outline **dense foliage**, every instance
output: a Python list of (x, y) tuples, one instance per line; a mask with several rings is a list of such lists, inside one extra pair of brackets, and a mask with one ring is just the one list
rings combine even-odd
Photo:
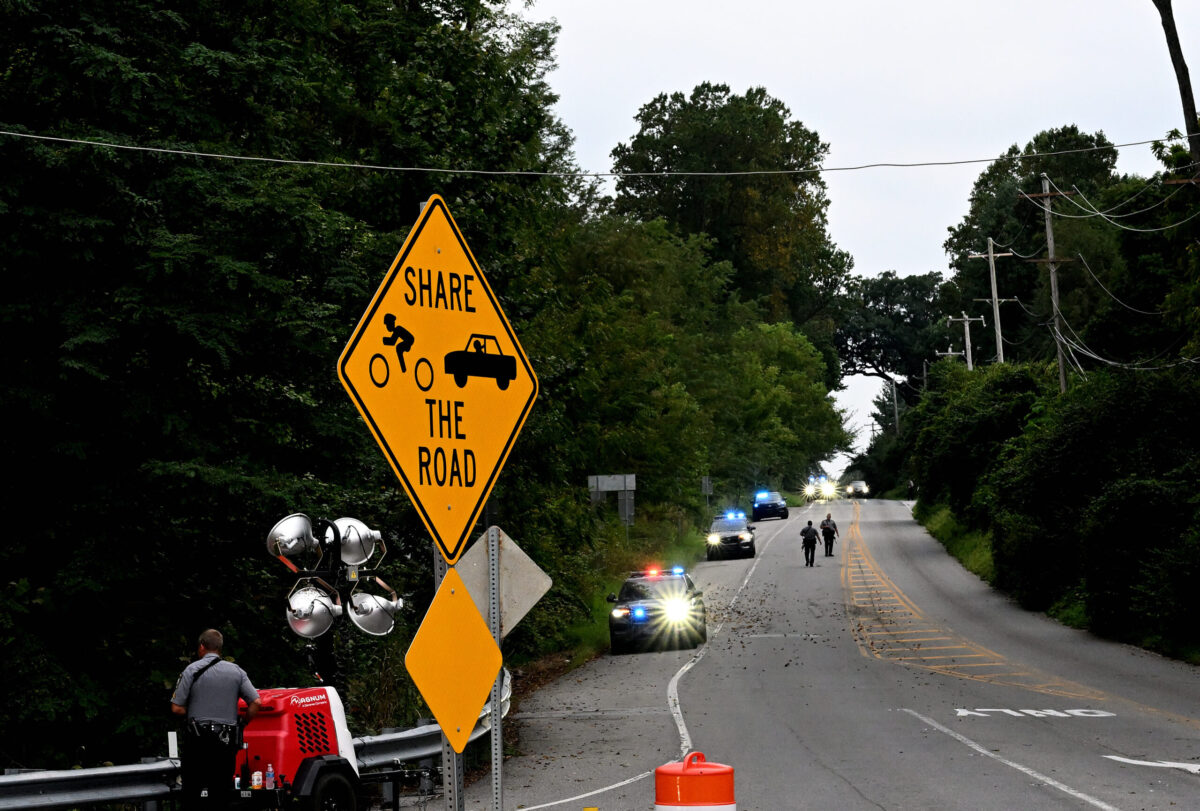
[[(971, 209), (946, 242), (954, 272), (943, 292), (943, 304), (971, 312), (971, 300), (991, 296), (985, 263), (975, 257), (991, 235), (1020, 257), (1044, 257), (1046, 207), (1051, 209), (1058, 257), (1074, 261), (1059, 267), (1061, 329), (1054, 324), (1045, 265), (1001, 265), (1000, 295), (1020, 298), (1021, 308), (1004, 310), (1005, 364), (990, 364), (991, 329), (975, 332), (977, 369), (970, 373), (959, 359), (936, 363), (903, 419), (901, 435), (881, 434), (855, 466), (879, 477), (882, 488), (897, 487), (910, 478), (917, 482), (923, 511), (943, 506), (967, 528), (988, 537), (994, 582), (1032, 608), (1051, 609), (1100, 632), (1194, 657), (1200, 643), (1192, 618), (1200, 606), (1188, 588), (1200, 566), (1200, 446), (1191, 427), (1198, 389), (1197, 202), (1192, 186), (1163, 183), (1178, 169), (1192, 171), (1189, 155), (1179, 140), (1153, 147), (1167, 171), (1151, 179), (1115, 175), (1113, 151), (1101, 134), (1090, 136), (1067, 127), (1038, 134), (1022, 151), (1015, 147), (981, 174), (971, 198)], [(1042, 172), (1052, 177), (1053, 197), (1031, 198)], [(1063, 349), (1068, 387), (1061, 394), (1055, 347)], [(891, 427), (892, 410), (877, 402), (877, 424)]]
[[(203, 627), (224, 628), (230, 653), (264, 686), (310, 682), (307, 654), (282, 622), (288, 575), (264, 550), (265, 533), (284, 514), (353, 515), (386, 532), (388, 581), (410, 599), (395, 634), (385, 640), (339, 634), (334, 646), (356, 728), (410, 724), (422, 710), (399, 662), (431, 592), (431, 544), (334, 375), (335, 360), (423, 202), (434, 191), (445, 197), (539, 373), (543, 391), (487, 510), (555, 579), (556, 587), (507, 644), (518, 655), (562, 645), (567, 624), (584, 615), (624, 534), (587, 502), (587, 475), (637, 472), (639, 509), (680, 533), (701, 517), (700, 476), (711, 475), (727, 498), (804, 473), (848, 443), (828, 392), (837, 364), (788, 319), (771, 317), (716, 235), (668, 229), (653, 211), (632, 218), (606, 213), (585, 184), (552, 172), (571, 171), (570, 136), (553, 116), (545, 73), (551, 67), (555, 27), (526, 22), (497, 0), (412, 0), (408, 2), (199, 4), (171, 7), (140, 0), (77, 4), (20, 0), (8, 3), (0, 36), (0, 130), (105, 143), (101, 146), (6, 136), (0, 138), (0, 248), (7, 287), (0, 314), (5, 343), (0, 405), (11, 424), (0, 445), (10, 476), (3, 503), (31, 532), (0, 550), (5, 586), (0, 607), (4, 702), (4, 765), (40, 767), (129, 761), (163, 750), (172, 685)], [(340, 164), (524, 172), (512, 175), (438, 174), (219, 159), (178, 151)], [(828, 263), (817, 194), (812, 200), (819, 263)], [(751, 97), (767, 118), (785, 116), (765, 95)], [(750, 128), (747, 141), (771, 138)]]

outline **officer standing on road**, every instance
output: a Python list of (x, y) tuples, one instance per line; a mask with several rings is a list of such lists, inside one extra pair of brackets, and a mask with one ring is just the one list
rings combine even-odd
[(825, 548), (825, 557), (833, 556), (833, 549), (834, 537), (839, 534), (836, 522), (831, 518), (831, 513), (827, 513), (826, 519), (821, 522), (820, 529), (823, 536)]
[(228, 807), (232, 788), (236, 753), (239, 742), (237, 709), (239, 696), (247, 702), (246, 723), (253, 719), (261, 706), (258, 693), (240, 666), (222, 659), (223, 637), (219, 631), (210, 628), (201, 634), (198, 641), (198, 660), (190, 664), (181, 674), (171, 699), (172, 713), (186, 717), (182, 766), (184, 809), (223, 809)]
[(805, 527), (801, 530), (801, 534), (806, 567), (811, 567), (815, 565), (815, 550), (817, 542), (818, 531), (812, 527), (812, 522), (810, 519)]

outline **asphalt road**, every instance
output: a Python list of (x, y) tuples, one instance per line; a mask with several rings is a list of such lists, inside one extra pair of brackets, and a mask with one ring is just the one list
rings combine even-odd
[[(864, 499), (821, 504), (757, 524), (757, 559), (700, 563), (693, 572), (709, 610), (709, 643), (699, 649), (601, 657), (528, 697), (506, 723), (519, 725), (521, 753), (507, 760), (503, 772), (504, 809), (595, 809), (629, 811), (654, 809), (654, 769), (693, 750), (734, 768), (739, 811), (828, 809), (1200, 809), (1200, 670), (1075, 631), (1020, 609), (965, 571), (912, 520), (907, 503)], [(819, 546), (815, 568), (804, 568), (797, 533), (808, 519), (817, 524), (830, 511), (842, 531), (831, 558)], [(489, 809), (492, 784), (485, 778), (466, 790), (466, 809)]]

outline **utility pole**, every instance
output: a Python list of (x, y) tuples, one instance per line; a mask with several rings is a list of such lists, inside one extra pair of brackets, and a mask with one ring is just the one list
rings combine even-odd
[(894, 426), (896, 435), (899, 436), (900, 432), (900, 428), (898, 404), (896, 384), (894, 379), (892, 379), (891, 384), (893, 399), (894, 421)]
[(951, 346), (949, 346), (946, 352), (935, 351), (935, 354), (940, 357), (953, 356), (962, 356), (965, 354), (963, 352), (959, 352), (953, 351)]
[(1054, 331), (1060, 386), (1060, 392), (1065, 394), (1066, 386), (1065, 359), (1062, 346), (1061, 320), (1057, 280), (1057, 264), (1072, 261), (1071, 259), (1061, 260), (1056, 259), (1052, 220), (1052, 199), (1057, 196), (1071, 196), (1076, 192), (1049, 192), (1050, 181), (1046, 173), (1041, 173), (1042, 194), (1021, 194), (1028, 199), (1043, 198), (1046, 202), (1043, 208), (1045, 218), (1048, 258), (1044, 260), (1025, 260), (1037, 263), (1045, 262), (1049, 266)]
[(970, 332), (970, 323), (973, 321), (979, 321), (983, 326), (987, 326), (983, 317), (967, 317), (964, 311), (961, 318), (948, 317), (948, 325), (954, 322), (959, 321), (963, 322), (964, 327), (965, 347), (965, 355), (968, 370), (973, 370), (972, 348)]
[(1052, 199), (1049, 195), (1049, 177), (1042, 172), (1041, 179), (1043, 194), (1047, 195), (1044, 209), (1047, 240), (1048, 260), (1051, 287), (1052, 309), (1055, 327), (1055, 338), (1060, 385), (1060, 393), (1065, 393), (1066, 389), (1065, 362), (1062, 346), (1061, 331), (1061, 323), (1055, 259), (1055, 248), (1052, 224)]
[[(998, 254), (994, 253), (994, 243), (992, 238), (988, 236), (986, 258), (988, 258), (991, 289), (991, 301), (993, 308), (995, 335), (998, 363), (1004, 363), (1004, 353), (1002, 339), (999, 307), (1000, 301), (998, 297), (994, 257), (999, 256), (1013, 256), (1012, 252)], [(982, 254), (969, 254), (967, 258), (972, 259), (984, 258)]]

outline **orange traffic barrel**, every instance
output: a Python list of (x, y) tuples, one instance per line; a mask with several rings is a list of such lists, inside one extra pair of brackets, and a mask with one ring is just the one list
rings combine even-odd
[(666, 764), (655, 769), (655, 811), (667, 811), (671, 809), (687, 809), (691, 811), (736, 811), (734, 788), (734, 769), (728, 765), (706, 761), (703, 752), (692, 752), (686, 756), (682, 762)]

